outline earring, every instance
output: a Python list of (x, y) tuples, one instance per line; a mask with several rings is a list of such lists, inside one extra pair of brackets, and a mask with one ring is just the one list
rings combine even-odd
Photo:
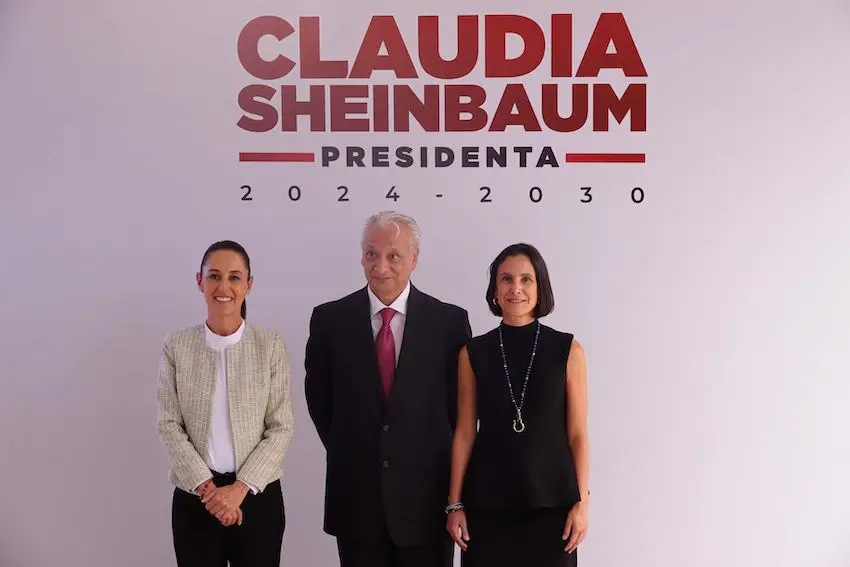
[(492, 302), (494, 306), (498, 306), (498, 301), (496, 297), (493, 297)]

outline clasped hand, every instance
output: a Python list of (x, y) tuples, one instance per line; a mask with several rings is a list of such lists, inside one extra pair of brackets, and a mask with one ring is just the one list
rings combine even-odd
[(243, 514), (240, 507), (248, 491), (247, 486), (240, 482), (218, 488), (211, 479), (200, 487), (198, 492), (208, 512), (219, 520), (226, 527), (234, 524), (241, 525), (243, 520)]

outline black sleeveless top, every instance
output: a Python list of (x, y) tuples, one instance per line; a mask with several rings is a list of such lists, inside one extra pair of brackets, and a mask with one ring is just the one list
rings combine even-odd
[(541, 324), (536, 353), (526, 388), (524, 403), (520, 406), (523, 387), (538, 325), (538, 321), (519, 327), (501, 324), (506, 359), (516, 403), (521, 409), (525, 431), (517, 434), (512, 427), (516, 415), (505, 373), (499, 339), (499, 328), (470, 340), (467, 346), (476, 381), (479, 427), (463, 484), (463, 503), (469, 509), (532, 509), (571, 506), (580, 499), (573, 457), (568, 441), (566, 425), (566, 364), (573, 338), (572, 334), (560, 332)]

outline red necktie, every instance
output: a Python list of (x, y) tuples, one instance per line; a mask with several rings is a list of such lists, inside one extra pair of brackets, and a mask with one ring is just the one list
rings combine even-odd
[(391, 308), (385, 308), (380, 311), (383, 319), (382, 326), (376, 338), (377, 355), (383, 387), (386, 395), (389, 395), (394, 376), (395, 366), (395, 346), (393, 334), (390, 325), (390, 321), (397, 312)]

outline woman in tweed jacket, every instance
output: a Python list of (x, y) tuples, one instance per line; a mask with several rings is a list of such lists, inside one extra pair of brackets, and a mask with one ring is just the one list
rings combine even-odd
[(173, 542), (178, 566), (247, 565), (254, 567), (279, 566), (285, 517), (280, 481), (283, 457), (293, 435), (293, 415), (290, 395), (291, 369), (286, 347), (279, 334), (246, 322), (245, 298), (253, 285), (248, 254), (240, 244), (223, 240), (210, 246), (203, 257), (196, 282), (205, 299), (208, 312), (206, 322), (168, 335), (163, 345), (158, 384), (158, 431), (171, 463), (169, 479), (175, 486), (172, 503)]

